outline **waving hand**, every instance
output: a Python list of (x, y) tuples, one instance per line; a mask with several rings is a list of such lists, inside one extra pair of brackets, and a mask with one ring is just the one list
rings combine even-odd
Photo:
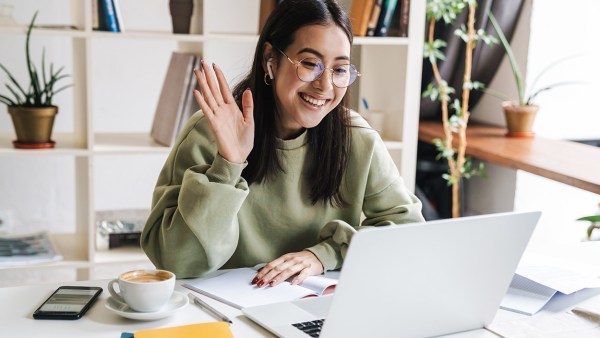
[(194, 90), (194, 95), (209, 123), (216, 140), (219, 154), (231, 163), (244, 163), (253, 147), (254, 135), (253, 102), (251, 90), (247, 89), (242, 96), (242, 112), (238, 107), (222, 72), (220, 68), (214, 63), (212, 68), (202, 61), (202, 71), (196, 68), (195, 73), (201, 92)]

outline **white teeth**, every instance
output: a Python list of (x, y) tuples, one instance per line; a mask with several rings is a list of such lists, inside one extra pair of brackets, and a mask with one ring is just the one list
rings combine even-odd
[(311, 97), (304, 94), (301, 95), (301, 96), (303, 100), (315, 106), (321, 106), (325, 104), (326, 100), (321, 100), (315, 99)]

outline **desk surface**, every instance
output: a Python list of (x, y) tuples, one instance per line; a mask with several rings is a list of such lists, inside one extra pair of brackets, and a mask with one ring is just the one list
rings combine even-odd
[[(36, 320), (32, 318), (32, 312), (60, 285), (56, 284), (0, 288), (0, 331), (2, 337), (26, 337), (31, 338), (42, 337), (47, 338), (84, 337), (88, 338), (99, 337), (108, 338), (113, 337), (118, 338), (122, 332), (134, 332), (138, 330), (217, 321), (214, 317), (191, 303), (171, 317), (153, 321), (139, 321), (123, 318), (105, 308), (106, 301), (109, 296), (106, 288), (109, 280), (99, 280), (95, 281), (75, 282), (66, 284), (75, 285), (100, 286), (104, 288), (104, 292), (93, 306), (81, 319), (72, 321), (56, 320)], [(261, 337), (276, 337), (244, 316), (239, 310), (202, 295), (195, 294), (212, 305), (233, 320), (231, 327), (234, 337), (250, 338)], [(482, 329), (468, 332), (445, 336), (445, 338), (497, 338), (496, 334)], [(175, 289), (188, 294), (189, 290), (181, 286), (182, 281), (178, 281)]]
[[(517, 138), (505, 137), (506, 129), (487, 125), (481, 125), (470, 123), (467, 129), (467, 154), (480, 159), (511, 168), (522, 170), (585, 190), (595, 193), (600, 195), (600, 148), (569, 141), (550, 139), (541, 137), (527, 138)], [(421, 121), (419, 127), (419, 140), (429, 143), (435, 138), (444, 138), (441, 122)]]
[[(120, 337), (121, 332), (134, 332), (138, 330), (216, 321), (214, 317), (200, 308), (191, 304), (170, 317), (154, 321), (136, 321), (120, 317), (104, 307), (109, 296), (106, 288), (109, 280), (90, 281), (65, 283), (61, 285), (86, 285), (103, 287), (104, 291), (98, 300), (82, 319), (73, 321), (47, 320), (33, 320), (32, 313), (60, 284), (50, 284), (0, 288), (0, 336), (5, 337), (51, 338), (56, 337), (84, 337), (88, 338), (101, 337)], [(267, 331), (244, 316), (239, 310), (202, 295), (197, 295), (232, 319), (231, 329), (235, 337), (249, 338), (260, 337), (275, 337)], [(587, 289), (568, 296), (553, 298), (537, 316), (561, 314), (580, 303), (588, 301), (600, 302), (600, 289)], [(600, 252), (600, 243), (590, 243), (592, 242), (553, 251), (554, 259), (568, 259), (587, 264), (592, 263), (600, 270), (597, 258)], [(483, 329), (446, 336), (444, 338), (498, 338), (495, 334)], [(494, 323), (534, 318), (512, 312), (498, 310)], [(176, 290), (186, 293), (191, 292), (180, 285), (183, 281), (177, 281)], [(589, 262), (579, 258), (588, 258)]]

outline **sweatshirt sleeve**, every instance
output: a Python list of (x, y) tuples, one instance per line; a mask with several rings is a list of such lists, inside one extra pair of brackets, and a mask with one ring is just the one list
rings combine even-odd
[(424, 218), (421, 213), (422, 205), (421, 201), (407, 188), (386, 146), (378, 133), (371, 133), (372, 139), (371, 151), (362, 151), (370, 154), (369, 168), (367, 170), (366, 183), (363, 200), (362, 210), (365, 217), (362, 222), (362, 226), (376, 226), (396, 224), (414, 223), (425, 222)]
[(341, 268), (344, 259), (352, 236), (357, 231), (347, 223), (341, 220), (334, 220), (327, 223), (321, 230), (319, 236), (319, 243), (311, 247), (306, 249), (314, 254), (320, 261), (324, 268), (324, 272)]
[(425, 221), (421, 212), (422, 204), (416, 196), (408, 190), (396, 167), (396, 166), (379, 134), (372, 130), (367, 125), (361, 124), (364, 128), (355, 128), (356, 132), (353, 137), (354, 156), (351, 157), (347, 173), (347, 181), (352, 183), (350, 196), (362, 196), (361, 200), (353, 200), (352, 204), (358, 213), (362, 211), (362, 222), (360, 226), (340, 220), (335, 220), (328, 223), (323, 227), (319, 235), (319, 243), (307, 249), (317, 256), (326, 270), (338, 269), (342, 266), (349, 244), (354, 233), (364, 227), (423, 222)]
[(141, 244), (146, 254), (156, 267), (174, 272), (178, 278), (196, 277), (218, 269), (232, 256), (238, 244), (239, 230), (237, 215), (248, 193), (248, 183), (241, 177), (241, 173), (246, 164), (235, 164), (229, 162), (216, 153), (216, 147), (210, 130), (201, 113), (197, 113), (190, 119), (173, 148), (160, 174), (154, 191), (151, 212), (142, 233)]

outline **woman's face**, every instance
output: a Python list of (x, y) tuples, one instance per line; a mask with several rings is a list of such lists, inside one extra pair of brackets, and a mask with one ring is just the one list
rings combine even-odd
[(339, 104), (346, 92), (347, 88), (339, 88), (333, 85), (331, 68), (349, 63), (351, 46), (346, 35), (343, 30), (334, 24), (324, 25), (312, 25), (303, 27), (296, 31), (294, 42), (283, 51), (292, 61), (296, 62), (309, 57), (321, 59), (326, 69), (319, 78), (311, 82), (305, 82), (299, 79), (296, 72), (296, 64), (292, 63), (273, 46), (272, 55), (280, 54), (278, 58), (279, 62), (272, 65), (274, 76), (273, 83), (278, 114), (276, 124), (277, 136), (282, 139), (290, 139), (298, 136), (304, 129), (316, 127), (327, 114)]

